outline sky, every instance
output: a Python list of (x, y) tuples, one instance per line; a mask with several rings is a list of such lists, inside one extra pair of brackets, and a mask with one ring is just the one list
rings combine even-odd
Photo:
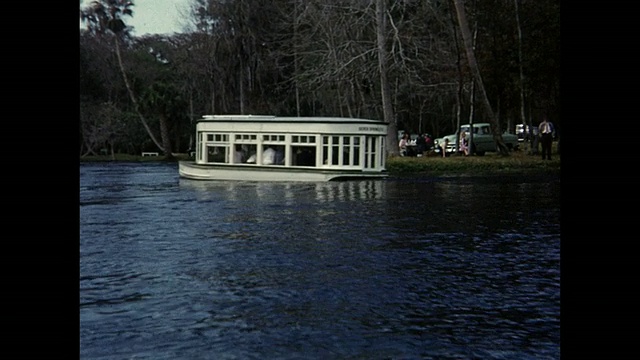
[[(127, 25), (135, 27), (131, 35), (140, 36), (150, 34), (171, 34), (175, 32), (182, 32), (183, 24), (187, 22), (186, 16), (191, 0), (132, 0), (134, 4), (131, 8), (133, 11), (133, 17), (125, 16), (123, 19)], [(93, 0), (81, 0), (80, 7), (84, 7)], [(81, 23), (80, 27), (85, 27)]]

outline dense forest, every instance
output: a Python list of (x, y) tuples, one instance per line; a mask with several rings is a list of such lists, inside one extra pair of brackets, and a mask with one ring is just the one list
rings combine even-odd
[(139, 154), (143, 151), (157, 151), (168, 155), (186, 152), (193, 148), (194, 122), (204, 114), (263, 114), (285, 116), (333, 116), (381, 119), (390, 122), (389, 154), (397, 149), (397, 130), (441, 136), (455, 132), (459, 125), (470, 122), (492, 122), (498, 131), (513, 132), (517, 123), (537, 125), (545, 113), (560, 133), (560, 0), (192, 0), (189, 22), (194, 30), (170, 35), (132, 36), (127, 20), (135, 16), (135, 3), (124, 0), (100, 0), (80, 9), (81, 27), (79, 37), (80, 73), (80, 156), (95, 155), (101, 152)]

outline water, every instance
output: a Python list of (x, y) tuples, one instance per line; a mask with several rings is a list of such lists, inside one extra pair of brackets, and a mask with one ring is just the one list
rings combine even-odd
[(80, 358), (89, 359), (560, 359), (560, 181), (553, 178), (411, 178), (321, 183), (204, 182), (179, 179), (176, 164), (82, 164), (80, 171)]

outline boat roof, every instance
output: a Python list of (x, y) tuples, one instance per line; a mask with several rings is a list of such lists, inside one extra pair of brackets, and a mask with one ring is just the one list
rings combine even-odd
[(381, 120), (377, 120), (358, 118), (332, 117), (293, 117), (269, 115), (205, 115), (197, 122), (212, 122), (216, 121), (225, 122), (231, 121), (236, 122), (266, 122), (289, 123), (364, 123), (387, 124), (387, 123)]

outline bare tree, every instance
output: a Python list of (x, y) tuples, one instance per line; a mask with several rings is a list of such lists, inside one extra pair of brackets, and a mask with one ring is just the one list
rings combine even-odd
[(102, 156), (102, 149), (108, 149), (111, 155), (112, 160), (115, 160), (115, 145), (123, 136), (125, 125), (122, 120), (123, 116), (119, 108), (113, 102), (105, 102), (98, 104), (86, 104), (80, 108), (80, 123), (84, 146), (88, 149), (81, 157), (91, 154), (98, 155), (95, 150), (99, 147)]
[(384, 120), (388, 125), (386, 148), (388, 155), (396, 156), (399, 154), (397, 128), (397, 124), (392, 107), (391, 98), (391, 93), (387, 71), (388, 71), (387, 61), (388, 53), (386, 48), (387, 36), (387, 31), (386, 27), (387, 23), (387, 12), (385, 0), (376, 0), (376, 29), (378, 52), (379, 76), (381, 88), (382, 105), (383, 109)]
[[(518, 63), (519, 71), (520, 105), (520, 118), (521, 122), (525, 127), (523, 131), (527, 132), (527, 122), (525, 114), (525, 82), (523, 70), (522, 47), (522, 33), (519, 14), (518, 0), (514, 0), (515, 10), (515, 14), (516, 24), (518, 36)], [(530, 126), (529, 130), (532, 130)]]
[(488, 99), (473, 49), (473, 44), (471, 32), (466, 18), (466, 14), (462, 0), (453, 0), (467, 57), (468, 64), (473, 75), (481, 98), (481, 101), (486, 111), (496, 145), (500, 154), (505, 155), (509, 155), (509, 150), (504, 143), (494, 112)]

